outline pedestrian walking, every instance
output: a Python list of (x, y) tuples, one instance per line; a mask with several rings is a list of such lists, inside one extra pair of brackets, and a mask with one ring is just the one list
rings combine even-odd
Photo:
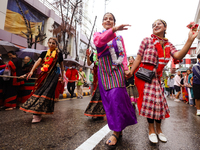
[(170, 79), (169, 77), (167, 84), (169, 86), (170, 98), (171, 99), (173, 99), (175, 97), (174, 94), (174, 75), (170, 75)]
[(71, 65), (70, 65), (68, 69), (66, 71), (66, 77), (67, 77), (69, 81), (68, 80), (67, 86), (68, 92), (69, 92), (71, 96), (70, 95), (70, 100), (72, 100), (74, 93), (75, 87), (75, 83), (78, 81), (79, 77), (78, 71), (76, 69), (76, 64), (75, 63)]
[(167, 83), (168, 81), (168, 76), (166, 76), (164, 80), (165, 94), (166, 97), (170, 96), (169, 95), (169, 87)]
[[(197, 36), (198, 32), (190, 30), (187, 41), (182, 50), (178, 51), (165, 37), (167, 27), (167, 23), (163, 20), (159, 19), (152, 24), (153, 33), (150, 37), (144, 38), (139, 48), (139, 50), (131, 71), (132, 75), (135, 70), (137, 71), (141, 67), (151, 70), (156, 70), (155, 73), (156, 74), (153, 78), (151, 83), (146, 82), (138, 77), (135, 78), (135, 83), (138, 89), (139, 97), (137, 105), (139, 110), (139, 114), (147, 118), (149, 130), (149, 140), (153, 143), (158, 143), (158, 139), (162, 142), (167, 142), (167, 138), (163, 133), (161, 129), (161, 120), (170, 117), (169, 112), (170, 112), (161, 86), (160, 78), (162, 75), (162, 71), (169, 61), (171, 55), (174, 59), (174, 64), (178, 63), (187, 53), (190, 47), (194, 40)], [(155, 122), (156, 131), (154, 127)]]
[(83, 95), (83, 86), (85, 82), (86, 78), (85, 72), (83, 72), (83, 68), (81, 67), (79, 67), (79, 73), (78, 71), (79, 77), (77, 84), (77, 96), (78, 94), (77, 98), (83, 98), (82, 93)]
[(197, 64), (194, 65), (192, 69), (193, 73), (193, 89), (194, 97), (196, 105), (197, 112), (196, 115), (200, 116), (200, 54), (198, 54), (197, 57), (198, 61)]
[(94, 63), (93, 72), (93, 89), (91, 101), (89, 103), (85, 111), (84, 115), (92, 117), (94, 120), (103, 119), (104, 116), (106, 116), (105, 111), (103, 106), (101, 97), (98, 84), (98, 78), (97, 74), (98, 64), (98, 58), (96, 49), (90, 56), (90, 52), (88, 48), (86, 52), (87, 58), (87, 63), (89, 67), (92, 63)]
[(185, 96), (186, 98), (186, 104), (190, 104), (189, 103), (190, 96), (189, 98), (190, 94), (189, 92), (190, 92), (189, 86), (190, 87), (189, 83), (188, 85), (188, 80), (190, 73), (191, 75), (191, 70), (189, 69), (187, 69), (186, 74), (184, 80), (184, 84), (186, 92)]
[[(126, 79), (126, 86), (127, 92), (130, 98), (131, 102), (135, 109), (136, 109), (137, 101), (139, 96), (137, 88), (135, 85), (135, 80), (134, 73), (130, 78)], [(131, 55), (131, 57), (129, 57), (129, 63), (128, 67), (130, 71), (133, 63), (134, 63), (134, 59)]]
[(181, 93), (180, 82), (181, 81), (181, 77), (179, 76), (181, 76), (181, 72), (179, 71), (178, 71), (174, 78), (174, 88), (177, 93), (176, 94), (174, 101), (179, 102), (180, 102), (179, 97)]
[(115, 32), (118, 31), (127, 30), (128, 24), (123, 24), (119, 26), (115, 26), (116, 19), (112, 13), (106, 13), (103, 18), (102, 25), (104, 28), (103, 32), (94, 32), (94, 43), (97, 49), (99, 61), (98, 76), (98, 81), (99, 89), (106, 114), (108, 124), (109, 128), (113, 131), (113, 133), (106, 142), (106, 145), (110, 147), (115, 147), (120, 136), (122, 136), (122, 132), (127, 126), (132, 125), (137, 123), (137, 121), (134, 108), (133, 108), (125, 86), (125, 76), (131, 75), (127, 65), (127, 60), (125, 48), (122, 36), (116, 34)]
[(46, 114), (53, 114), (54, 110), (55, 89), (58, 82), (60, 71), (60, 67), (61, 69), (61, 79), (63, 82), (63, 75), (64, 71), (63, 58), (62, 53), (57, 49), (58, 44), (57, 39), (53, 37), (52, 37), (48, 39), (48, 47), (49, 47), (48, 51), (42, 52), (42, 53), (39, 58), (35, 63), (33, 67), (29, 73), (27, 77), (27, 79), (31, 77), (38, 66), (42, 63), (41, 71), (42, 71), (35, 83), (35, 88), (34, 88), (32, 96), (20, 107), (20, 109), (26, 112), (33, 113), (33, 118), (32, 123), (36, 123), (40, 122), (42, 118), (41, 115)]
[[(11, 78), (8, 80), (4, 81), (4, 102), (5, 110), (12, 110), (16, 108), (17, 106), (17, 98), (19, 94), (20, 89), (20, 85), (23, 85), (24, 83), (25, 82), (21, 79), (15, 78)], [(10, 60), (8, 63), (8, 66), (6, 68), (9, 66), (11, 72), (11, 76), (13, 76), (17, 77), (22, 75), (22, 63), (21, 59), (18, 58), (16, 53), (13, 51), (11, 51), (7, 53), (7, 54)]]

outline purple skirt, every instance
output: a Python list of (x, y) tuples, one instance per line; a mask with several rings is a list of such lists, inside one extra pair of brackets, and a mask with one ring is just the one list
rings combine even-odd
[(99, 88), (102, 100), (103, 105), (106, 113), (108, 125), (110, 129), (114, 131), (119, 132), (126, 128), (127, 126), (136, 124), (137, 122), (135, 111), (132, 105), (126, 89), (126, 87), (124, 87), (114, 88), (109, 90), (105, 90), (102, 84), (100, 73), (98, 68), (98, 79)]

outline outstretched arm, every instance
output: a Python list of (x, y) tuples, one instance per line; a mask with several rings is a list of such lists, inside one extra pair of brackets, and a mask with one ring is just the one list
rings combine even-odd
[(188, 39), (185, 44), (183, 48), (179, 51), (174, 53), (173, 57), (178, 60), (180, 60), (186, 55), (190, 48), (194, 40), (197, 36), (199, 31), (193, 31), (192, 28), (189, 32), (188, 37)]
[(27, 79), (31, 77), (33, 74), (33, 73), (35, 70), (40, 64), (42, 60), (42, 58), (39, 58), (34, 64), (32, 68), (27, 77)]
[(94, 43), (96, 47), (102, 47), (116, 37), (116, 35), (117, 34), (113, 33), (112, 28), (102, 33), (97, 32), (95, 33), (94, 34)]
[(118, 31), (126, 30), (128, 29), (127, 27), (131, 25), (128, 24), (122, 24), (122, 25), (111, 28), (107, 30), (103, 33), (96, 32), (94, 35), (94, 43), (96, 47), (101, 47), (108, 43), (109, 42), (116, 37), (116, 36), (115, 32)]

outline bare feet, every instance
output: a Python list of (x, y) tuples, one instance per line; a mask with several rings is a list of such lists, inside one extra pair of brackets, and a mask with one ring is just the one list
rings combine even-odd
[(42, 119), (41, 115), (33, 115), (32, 123), (39, 123)]

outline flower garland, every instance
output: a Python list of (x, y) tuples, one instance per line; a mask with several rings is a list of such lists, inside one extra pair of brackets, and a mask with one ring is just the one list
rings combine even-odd
[(56, 56), (57, 52), (57, 47), (56, 49), (52, 51), (49, 49), (46, 54), (44, 59), (43, 68), (42, 66), (41, 71), (46, 72), (49, 70), (50, 69), (48, 69), (50, 65), (51, 65), (53, 61)]
[(119, 55), (118, 59), (115, 51), (115, 50), (113, 46), (113, 41), (108, 42), (107, 44), (109, 47), (109, 51), (111, 55), (112, 61), (112, 68), (114, 68), (118, 65), (122, 64), (123, 60), (125, 55), (124, 56), (124, 51), (122, 43), (122, 38), (121, 36), (117, 36), (114, 40), (116, 40), (116, 43), (119, 51)]

